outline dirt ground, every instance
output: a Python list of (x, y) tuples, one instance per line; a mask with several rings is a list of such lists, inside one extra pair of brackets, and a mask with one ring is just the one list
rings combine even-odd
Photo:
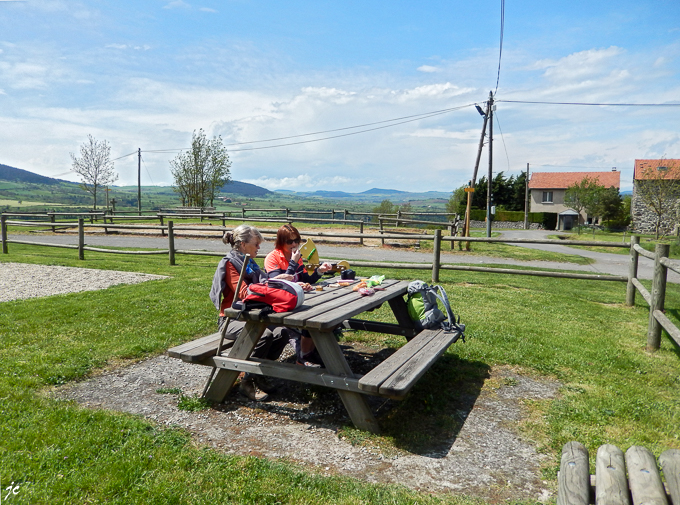
[[(161, 425), (182, 427), (191, 433), (196, 444), (233, 454), (258, 456), (295, 462), (321, 474), (347, 476), (375, 483), (392, 483), (427, 492), (464, 494), (481, 498), (493, 503), (523, 500), (547, 502), (554, 496), (554, 484), (541, 479), (540, 467), (546, 456), (538, 453), (532, 445), (519, 434), (518, 425), (528, 414), (523, 405), (523, 401), (553, 398), (557, 393), (559, 383), (527, 377), (508, 367), (493, 368), (475, 398), (461, 398), (455, 414), (465, 421), (454, 437), (437, 443), (421, 453), (363, 444), (354, 445), (338, 433), (340, 428), (351, 424), (336, 392), (321, 388), (312, 391), (303, 384), (281, 381), (272, 401), (264, 403), (251, 402), (234, 389), (223, 405), (192, 413), (178, 409), (178, 395), (158, 392), (164, 389), (181, 388), (183, 395), (200, 395), (210, 370), (206, 367), (191, 365), (162, 355), (105, 373), (88, 381), (60, 387), (53, 392), (59, 397), (69, 399), (89, 408), (100, 408), (140, 415)], [(369, 396), (371, 405), (380, 422), (381, 410), (389, 410), (391, 401)]]

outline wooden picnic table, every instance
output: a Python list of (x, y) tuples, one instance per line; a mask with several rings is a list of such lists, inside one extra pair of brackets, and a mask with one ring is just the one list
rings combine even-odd
[[(378, 434), (379, 427), (364, 395), (376, 395), (400, 400), (446, 349), (460, 337), (460, 333), (437, 330), (418, 331), (409, 316), (404, 298), (409, 281), (384, 280), (380, 287), (385, 289), (364, 297), (349, 287), (324, 287), (322, 291), (306, 292), (303, 305), (295, 311), (283, 313), (272, 313), (261, 317), (260, 310), (245, 311), (239, 316), (246, 320), (246, 325), (227, 356), (215, 356), (220, 337), (218, 333), (169, 349), (168, 355), (188, 362), (217, 367), (218, 371), (206, 392), (206, 399), (223, 403), (241, 372), (246, 372), (330, 387), (337, 390), (355, 426)], [(293, 364), (253, 358), (249, 356), (266, 329), (270, 324), (309, 331), (326, 368), (305, 367)], [(404, 336), (408, 342), (396, 352), (364, 376), (353, 373), (333, 332), (338, 327), (357, 329)], [(387, 301), (398, 324), (361, 320), (354, 317), (381, 306)], [(240, 314), (234, 309), (227, 309), (225, 315), (235, 318)]]

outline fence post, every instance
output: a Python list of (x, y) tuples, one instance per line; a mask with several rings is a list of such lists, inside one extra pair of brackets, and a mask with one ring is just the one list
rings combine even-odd
[(200, 222), (203, 222), (203, 216), (204, 210), (202, 206), (199, 210), (200, 218)]
[[(56, 216), (52, 213), (49, 214), (50, 218), (50, 222), (52, 223), (55, 223), (56, 221)], [(55, 226), (52, 226), (52, 232), (55, 233), (56, 231), (56, 230)]]
[(242, 207), (241, 212), (242, 210), (242, 219), (245, 220), (245, 215), (246, 211), (245, 207)]
[[(383, 235), (383, 221), (382, 217), (379, 216), (378, 221), (379, 219), (379, 226), (380, 234)], [(381, 238), (381, 245), (383, 246), (385, 245), (385, 241), (384, 238)]]
[(0, 218), (0, 224), (2, 244), (2, 254), (8, 254), (7, 231), (7, 226), (6, 221), (7, 217), (3, 214)]
[(364, 246), (363, 232), (364, 234), (364, 224), (363, 219), (360, 223), (360, 230), (359, 230), (361, 235), (360, 240), (360, 245)]
[(633, 306), (635, 303), (636, 289), (633, 283), (633, 279), (637, 278), (638, 266), (638, 261), (639, 255), (634, 246), (639, 244), (640, 236), (631, 236), (630, 239), (629, 270), (626, 295), (626, 306)]
[(226, 227), (226, 212), (223, 212), (222, 215), (222, 227)]
[(78, 217), (78, 252), (79, 260), (85, 260), (84, 253), (84, 220), (82, 217)]
[(169, 264), (174, 267), (175, 264), (175, 253), (174, 238), (173, 221), (169, 219), (168, 224), (168, 237), (169, 259)]
[(441, 248), (441, 237), (442, 237), (440, 228), (434, 231), (433, 256), (432, 283), (439, 282), (440, 256)]
[(398, 208), (397, 213), (397, 220), (395, 224), (395, 228), (398, 228), (400, 223), (401, 213), (401, 212)]
[[(450, 234), (451, 237), (454, 237), (456, 233), (455, 231), (454, 233), (454, 225), (452, 222), (449, 226)], [(453, 241), (451, 241), (450, 245), (450, 249), (453, 250), (455, 249), (455, 242)]]
[(654, 315), (654, 310), (664, 311), (666, 285), (667, 277), (667, 268), (661, 262), (661, 257), (668, 257), (670, 246), (669, 244), (657, 244), (655, 248), (655, 259), (653, 285), (652, 287), (648, 329), (646, 350), (649, 352), (657, 351), (660, 347), (661, 332), (662, 328)]
[[(160, 226), (163, 227), (164, 223), (164, 215), (159, 213), (158, 215), (160, 223)], [(164, 236), (165, 236), (165, 231), (162, 227), (161, 229), (161, 235)]]

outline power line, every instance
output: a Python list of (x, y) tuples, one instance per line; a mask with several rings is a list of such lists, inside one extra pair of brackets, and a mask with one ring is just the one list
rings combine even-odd
[(537, 101), (507, 100), (499, 99), (495, 102), (531, 104), (558, 105), (594, 106), (607, 106), (648, 107), (680, 107), (680, 103), (675, 104), (663, 103), (662, 104), (656, 103), (597, 103), (575, 102), (559, 102)]
[(499, 56), (497, 76), (497, 80), (494, 95), (496, 94), (498, 89), (500, 76), (501, 64), (502, 50), (503, 46), (504, 30), (504, 16), (505, 0), (501, 0), (501, 6), (500, 29), (500, 33)]
[[(238, 143), (228, 144), (224, 147), (232, 146), (291, 139), (340, 131), (387, 123), (391, 124), (381, 126), (343, 134), (302, 141), (279, 144), (273, 145), (239, 149), (231, 149), (230, 152), (248, 151), (266, 149), (317, 142), (331, 139), (344, 137), (378, 130), (433, 117), (475, 105), (473, 103), (436, 111), (424, 113), (359, 125), (309, 133), (271, 139), (244, 142)], [(145, 150), (148, 153), (168, 153), (186, 150), (191, 148), (184, 148), (180, 149)]]

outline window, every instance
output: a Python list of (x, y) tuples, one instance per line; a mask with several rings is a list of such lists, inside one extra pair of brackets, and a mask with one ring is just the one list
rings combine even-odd
[(544, 191), (542, 194), (542, 203), (553, 203), (553, 192), (551, 191)]

